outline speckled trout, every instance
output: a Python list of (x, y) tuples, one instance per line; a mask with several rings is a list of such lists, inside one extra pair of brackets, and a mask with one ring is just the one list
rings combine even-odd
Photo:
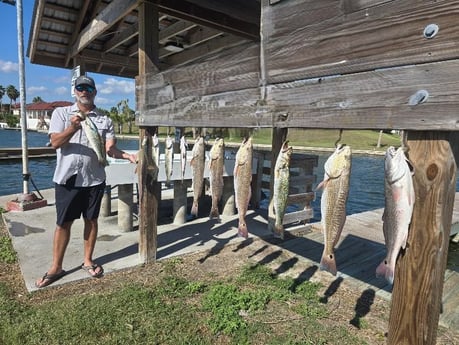
[(376, 272), (377, 277), (384, 277), (391, 285), (393, 282), (396, 262), (400, 249), (405, 249), (407, 240), (409, 227), (411, 220), (414, 206), (415, 198), (412, 176), (412, 167), (405, 155), (402, 147), (396, 149), (392, 146), (387, 149), (385, 157), (385, 206), (383, 214), (383, 229), (387, 253), (385, 260), (377, 267)]
[(219, 213), (218, 204), (222, 196), (224, 183), (223, 179), (224, 161), (224, 138), (216, 138), (214, 143), (210, 151), (210, 160), (209, 164), (210, 176), (210, 188), (212, 203), (209, 218), (219, 218)]
[(283, 239), (284, 237), (284, 233), (283, 220), (285, 213), (289, 191), (290, 165), (290, 160), (293, 149), (288, 146), (288, 141), (285, 141), (282, 146), (276, 160), (274, 171), (274, 180), (273, 193), (268, 210), (269, 214), (269, 229), (275, 237)]
[(173, 158), (174, 154), (173, 145), (174, 142), (172, 138), (168, 135), (166, 138), (165, 143), (165, 165), (166, 181), (165, 185), (169, 187), (171, 183), (170, 179), (173, 173)]
[(251, 197), (252, 164), (253, 149), (252, 142), (252, 137), (244, 140), (236, 153), (234, 171), (235, 204), (238, 211), (239, 224), (238, 225), (238, 236), (248, 238), (248, 230), (245, 219)]
[(89, 116), (88, 116), (82, 112), (78, 112), (77, 115), (82, 119), (81, 124), (83, 128), (85, 134), (89, 142), (91, 147), (95, 152), (97, 156), (99, 163), (104, 166), (108, 166), (109, 164), (106, 158), (106, 154), (105, 145), (103, 140), (96, 126)]
[(337, 270), (334, 249), (339, 239), (346, 220), (346, 204), (349, 192), (349, 185), (351, 166), (351, 147), (340, 144), (324, 164), (324, 180), (318, 185), (317, 189), (323, 188), (321, 200), (321, 221), (323, 229), (324, 239), (324, 248), (320, 264), (320, 269), (325, 270), (336, 276)]
[(205, 155), (205, 147), (204, 138), (200, 136), (196, 138), (195, 143), (192, 150), (192, 157), (190, 163), (192, 170), (192, 180), (193, 198), (193, 202), (192, 207), (190, 212), (192, 216), (197, 217), (198, 215), (198, 209), (199, 199), (202, 193), (204, 181)]

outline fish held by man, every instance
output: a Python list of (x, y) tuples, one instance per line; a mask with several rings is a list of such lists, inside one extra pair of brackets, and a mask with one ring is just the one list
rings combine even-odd
[(224, 165), (224, 151), (225, 147), (223, 138), (216, 138), (214, 143), (210, 151), (210, 160), (209, 164), (210, 176), (210, 189), (212, 202), (211, 207), (209, 218), (219, 218), (220, 214), (219, 213), (218, 204), (222, 196), (224, 183), (223, 177)]
[(413, 212), (415, 199), (415, 195), (412, 176), (413, 176), (413, 169), (406, 156), (403, 147), (396, 149), (392, 146), (387, 149), (385, 157), (385, 206), (383, 214), (383, 230), (387, 252), (386, 258), (378, 266), (376, 270), (376, 276), (384, 278), (391, 284), (393, 284), (396, 261), (399, 254), (400, 250), (406, 248), (408, 234)]
[(108, 166), (109, 164), (107, 160), (106, 155), (105, 145), (103, 140), (96, 126), (89, 116), (80, 111), (76, 114), (84, 121), (80, 121), (82, 126), (85, 134), (92, 148), (95, 152), (97, 156), (99, 163), (104, 166)]
[(173, 158), (174, 154), (173, 145), (174, 141), (170, 135), (167, 135), (165, 142), (165, 166), (166, 180), (165, 185), (170, 188), (171, 182), (171, 178), (173, 171)]
[(235, 160), (234, 173), (235, 204), (238, 211), (238, 236), (245, 238), (248, 238), (248, 230), (245, 218), (251, 197), (252, 164), (253, 153), (252, 138), (250, 137), (243, 141), (236, 154)]
[(346, 220), (346, 205), (349, 193), (349, 186), (351, 167), (351, 158), (352, 154), (350, 146), (339, 144), (331, 156), (326, 161), (324, 167), (324, 179), (317, 187), (317, 189), (323, 188), (321, 200), (321, 221), (323, 229), (324, 239), (324, 248), (320, 264), (320, 269), (327, 271), (334, 275), (337, 275), (337, 269), (334, 251), (336, 245), (339, 240), (342, 231)]
[(268, 207), (269, 217), (269, 228), (274, 237), (282, 239), (284, 238), (284, 231), (283, 220), (287, 204), (287, 200), (289, 193), (290, 165), (290, 159), (293, 151), (292, 147), (288, 145), (289, 141), (285, 141), (282, 146), (276, 160), (274, 171), (274, 177), (273, 196)]
[(198, 217), (198, 210), (199, 200), (201, 196), (203, 188), (204, 182), (205, 156), (205, 148), (204, 137), (200, 136), (196, 138), (195, 143), (192, 150), (192, 157), (190, 163), (192, 170), (192, 181), (193, 197), (193, 201), (190, 213), (193, 217)]

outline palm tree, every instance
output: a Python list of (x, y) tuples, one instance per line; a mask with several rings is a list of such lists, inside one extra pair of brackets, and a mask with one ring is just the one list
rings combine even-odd
[(5, 94), (5, 89), (1, 84), (0, 86), (0, 112), (2, 112), (3, 108), (2, 99)]
[(128, 123), (128, 133), (131, 134), (132, 132), (132, 124), (135, 119), (135, 112), (128, 105), (128, 99), (120, 101), (117, 105), (118, 107), (118, 112), (121, 117), (122, 117), (123, 121), (124, 123), (124, 121)]
[(39, 96), (37, 96), (33, 98), (32, 102), (35, 103), (39, 103), (44, 102), (42, 98)]
[(121, 117), (119, 113), (117, 107), (112, 107), (110, 110), (110, 118), (117, 124), (118, 128), (118, 134), (122, 134), (123, 122), (122, 115)]
[(12, 85), (8, 85), (10, 86), (7, 86), (6, 91), (7, 96), (10, 98), (10, 107), (9, 112), (12, 113), (11, 109), (12, 107), (13, 99), (16, 104), (17, 97), (18, 99), (20, 95), (20, 94), (18, 90)]

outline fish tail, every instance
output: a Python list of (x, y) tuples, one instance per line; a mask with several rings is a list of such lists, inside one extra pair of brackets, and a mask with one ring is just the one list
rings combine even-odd
[(239, 222), (238, 231), (238, 236), (247, 239), (248, 237), (248, 231), (246, 223), (244, 221), (243, 223)]
[(271, 229), (271, 231), (274, 237), (277, 238), (284, 239), (284, 228), (282, 224), (278, 225), (277, 223), (270, 227)]
[(394, 276), (394, 269), (390, 267), (390, 266), (387, 262), (387, 260), (384, 260), (384, 261), (380, 263), (376, 270), (376, 277), (379, 278), (385, 278), (388, 283), (393, 284)]
[(335, 275), (337, 274), (336, 260), (333, 254), (325, 254), (325, 252), (322, 256), (320, 263), (320, 269), (323, 270), (327, 271), (332, 274)]
[(210, 219), (217, 218), (217, 220), (220, 216), (219, 212), (218, 207), (213, 207), (212, 205), (209, 217)]
[(197, 217), (198, 213), (198, 203), (197, 201), (193, 201), (192, 207), (190, 212), (191, 214), (192, 215)]

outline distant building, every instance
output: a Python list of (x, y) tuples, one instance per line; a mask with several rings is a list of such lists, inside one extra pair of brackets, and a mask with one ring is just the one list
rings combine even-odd
[[(34, 130), (47, 130), (49, 127), (49, 123), (53, 110), (58, 107), (69, 106), (73, 104), (73, 102), (63, 101), (56, 101), (54, 102), (39, 102), (27, 104), (26, 107), (27, 129)], [(20, 104), (14, 104), (13, 107), (13, 115), (20, 116)]]

